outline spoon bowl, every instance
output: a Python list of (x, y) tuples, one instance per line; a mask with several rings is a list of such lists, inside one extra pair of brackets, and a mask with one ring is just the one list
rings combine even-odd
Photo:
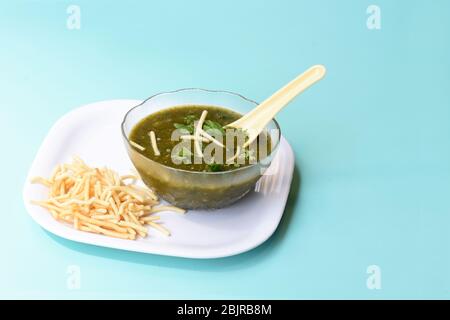
[(298, 95), (323, 78), (326, 72), (324, 65), (315, 65), (310, 68), (290, 82), (252, 110), (237, 120), (227, 125), (226, 128), (231, 128), (244, 130), (248, 137), (248, 139), (243, 146), (245, 148), (253, 142), (275, 116), (279, 112), (291, 101)]

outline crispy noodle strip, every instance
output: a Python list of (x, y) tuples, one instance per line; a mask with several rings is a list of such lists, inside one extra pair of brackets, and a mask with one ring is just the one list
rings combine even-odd
[(195, 128), (194, 135), (195, 139), (194, 140), (194, 148), (197, 155), (197, 156), (202, 157), (203, 157), (202, 148), (200, 142), (199, 143), (200, 131), (202, 130), (203, 124), (206, 118), (208, 111), (204, 109), (197, 124)]
[(162, 205), (158, 207), (153, 207), (151, 210), (152, 214), (153, 213), (164, 211), (169, 211), (178, 213), (183, 214), (187, 211), (183, 209), (173, 206), (166, 205)]
[[(150, 189), (134, 184), (138, 178), (136, 175), (127, 175), (121, 176), (113, 170), (106, 168), (94, 168), (90, 167), (78, 157), (74, 157), (72, 163), (58, 165), (52, 172), (50, 178), (36, 177), (31, 179), (31, 183), (39, 183), (48, 188), (48, 199), (31, 202), (48, 210), (55, 219), (63, 223), (69, 223), (78, 230), (121, 239), (134, 240), (137, 236), (144, 237), (148, 235), (149, 227), (159, 231), (166, 235), (170, 235), (170, 231), (155, 222), (161, 218), (152, 214), (157, 212), (168, 211), (179, 213), (185, 213), (184, 209), (166, 205), (159, 206), (158, 196)], [(126, 182), (132, 180), (130, 184)]]
[(134, 147), (140, 150), (141, 151), (145, 151), (145, 148), (142, 146), (131, 140), (129, 140), (130, 144)]
[(161, 225), (157, 223), (150, 221), (149, 220), (148, 224), (161, 232), (167, 236), (169, 236), (171, 235), (170, 231)]
[(193, 135), (184, 135), (180, 136), (180, 139), (183, 140), (199, 140), (199, 141), (207, 143), (211, 141), (207, 139), (207, 138), (199, 136), (200, 137), (197, 137)]

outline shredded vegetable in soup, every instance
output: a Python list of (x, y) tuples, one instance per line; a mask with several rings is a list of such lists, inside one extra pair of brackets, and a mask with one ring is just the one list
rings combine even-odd
[(241, 130), (226, 128), (226, 125), (240, 118), (241, 114), (222, 107), (198, 105), (188, 105), (169, 108), (149, 115), (136, 124), (129, 135), (129, 139), (131, 146), (140, 153), (154, 161), (173, 168), (199, 172), (215, 172), (228, 171), (252, 164), (271, 153), (271, 138), (265, 133), (261, 134), (255, 142), (244, 148), (244, 144), (247, 138), (246, 133)]

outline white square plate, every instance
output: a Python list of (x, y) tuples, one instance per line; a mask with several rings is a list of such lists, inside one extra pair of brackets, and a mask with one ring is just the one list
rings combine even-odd
[(252, 249), (266, 241), (276, 229), (282, 217), (290, 188), (294, 166), (294, 156), (291, 148), (285, 139), (281, 137), (280, 146), (267, 175), (263, 176), (257, 184), (255, 190), (233, 205), (226, 208), (212, 211), (191, 210), (185, 215), (170, 213), (161, 213), (161, 220), (173, 235), (167, 237), (154, 230), (149, 230), (149, 235), (136, 241), (117, 239), (75, 230), (70, 226), (57, 221), (43, 208), (30, 204), (30, 200), (46, 198), (47, 191), (45, 187), (28, 183), (32, 176), (49, 176), (56, 165), (70, 160), (72, 155), (78, 155), (91, 166), (106, 166), (123, 174), (129, 173), (133, 166), (127, 155), (121, 135), (120, 126), (123, 117), (128, 110), (142, 101), (134, 100), (114, 100), (94, 103), (75, 109), (59, 119), (51, 129), (41, 146), (31, 167), (23, 192), (24, 203), (31, 217), (43, 228), (61, 237), (75, 241), (101, 246), (147, 253), (193, 258), (215, 258), (235, 255)]

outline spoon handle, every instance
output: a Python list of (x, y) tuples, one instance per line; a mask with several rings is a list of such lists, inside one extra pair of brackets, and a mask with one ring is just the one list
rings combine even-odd
[[(245, 122), (249, 127), (255, 127), (251, 124), (259, 123), (260, 127), (266, 119), (268, 122), (284, 107), (293, 99), (298, 95), (324, 77), (326, 70), (323, 65), (315, 65), (310, 68), (290, 82), (248, 113), (235, 122), (236, 124)], [(268, 123), (264, 123), (265, 126)]]

